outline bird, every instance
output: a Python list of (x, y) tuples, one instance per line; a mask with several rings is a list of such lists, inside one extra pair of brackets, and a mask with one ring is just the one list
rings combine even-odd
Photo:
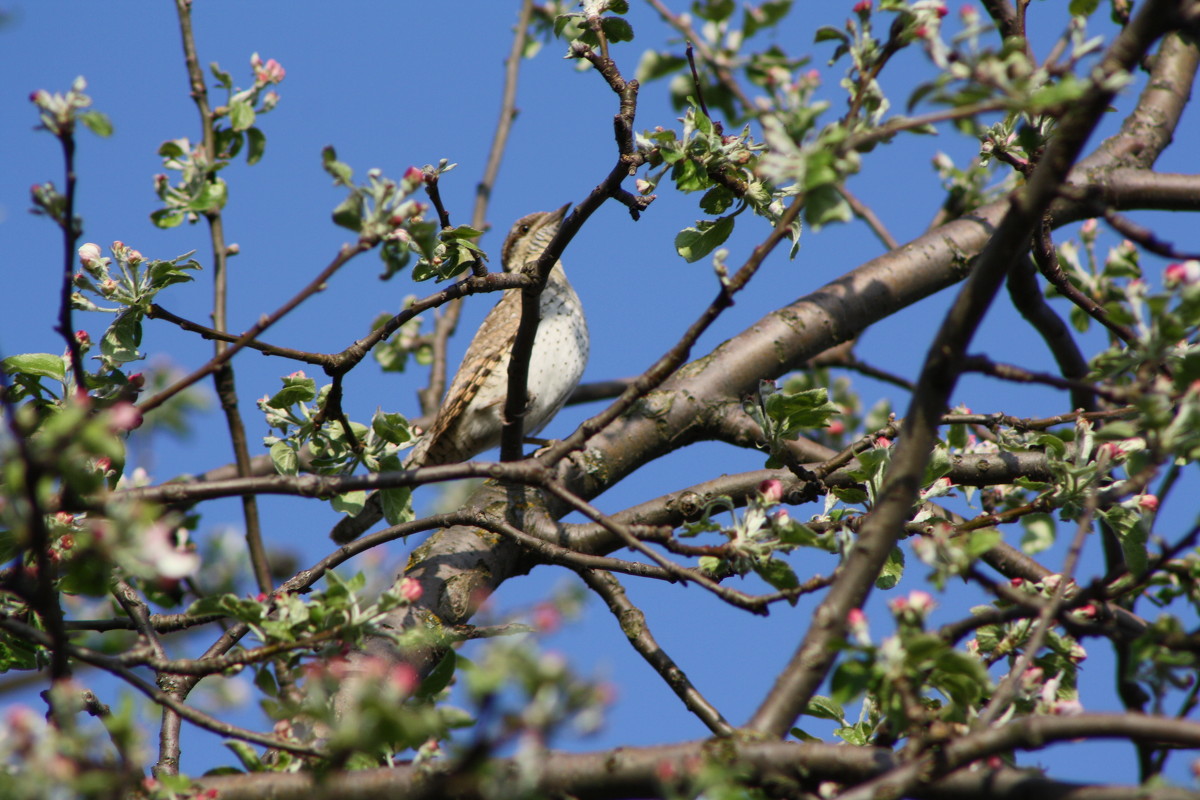
[[(461, 462), (500, 444), (502, 419), (508, 385), (508, 368), (521, 317), (522, 292), (508, 291), (486, 316), (472, 340), (431, 426), (417, 441), (404, 465), (406, 469)], [(561, 409), (580, 380), (589, 355), (590, 339), (581, 301), (566, 276), (561, 260), (553, 265), (539, 299), (540, 318), (529, 363), (524, 431), (527, 436), (538, 433)], [(535, 212), (519, 219), (510, 230), (501, 249), (501, 266), (507, 272), (521, 272), (531, 268), (557, 233), (570, 207), (569, 203), (553, 212)], [(369, 496), (360, 514), (340, 520), (331, 532), (332, 540), (342, 545), (358, 537), (383, 516), (378, 492)]]

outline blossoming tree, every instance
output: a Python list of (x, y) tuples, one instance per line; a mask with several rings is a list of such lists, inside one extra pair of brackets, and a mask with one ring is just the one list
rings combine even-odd
[[(1200, 175), (1156, 169), (1182, 122), (1199, 61), (1200, 3), (1156, 0), (1072, 3), (1063, 19), (1023, 0), (949, 10), (937, 0), (873, 0), (793, 9), (790, 0), (665, 2), (518, 2), (494, 129), (459, 96), (481, 91), (478, 74), (449, 75), (419, 124), (456, 114), (492, 147), (469, 214), (454, 199), (457, 153), (401, 153), (409, 169), (357, 171), (329, 145), (318, 157), (340, 195), (331, 213), (345, 240), (324, 259), (296, 252), (269, 279), (288, 293), (276, 306), (249, 290), (252, 323), (234, 321), (241, 220), (230, 200), (272, 156), (265, 131), (298, 74), (254, 53), (248, 75), (202, 66), (190, 0), (176, 0), (187, 80), (199, 132), (162, 143), (150, 225), (202, 245), (179, 257), (85, 237), (76, 140), (114, 131), (84, 79), (29, 95), (42, 132), (60, 143), (66, 178), (35, 183), (30, 202), (62, 244), (24, 267), (55, 273), (54, 303), (35, 304), (57, 333), (56, 348), (4, 353), (0, 659), (13, 699), (0, 747), (10, 796), (185, 797), (591, 796), (972, 797), (1182, 797), (1200, 735), (1195, 713), (1199, 559), (1193, 493), (1200, 445), (1200, 257), (1143, 211), (1200, 211)], [(484, 235), (501, 159), (516, 129), (517, 77), (544, 44), (564, 52), (596, 95), (530, 95), (522, 105), (565, 117), (599, 107), (608, 142), (570, 158), (578, 196), (534, 267), (501, 269), (498, 243)], [(589, 376), (570, 401), (582, 417), (532, 445), (522, 431), (526, 371), (544, 278), (559, 257), (599, 274), (580, 294), (592, 320), (619, 319), (592, 349), (621, 353), (615, 330), (652, 337), (620, 315), (636, 294), (651, 297), (674, 332), (648, 362)], [(405, 454), (438, 410), (461, 309), (502, 290), (522, 295), (499, 457), (405, 470)], [(866, 232), (881, 252), (797, 292), (762, 286), (768, 269), (802, 270), (810, 243), (839, 229)], [(232, 464), (162, 474), (130, 461), (152, 432), (191, 425), (231, 447)], [(596, 681), (576, 658), (544, 651), (541, 638), (578, 624), (619, 637), (645, 669)], [(669, 248), (706, 299), (691, 308), (644, 270), (624, 237), (602, 213), (615, 206)], [(612, 747), (553, 749), (570, 724), (595, 730), (630, 682), (654, 680), (662, 710), (636, 709), (637, 728), (613, 726)], [(917, 357), (910, 375), (871, 358), (871, 334), (930, 296), (942, 298), (933, 329), (909, 327), (900, 338)], [(376, 318), (361, 295), (333, 312), (321, 303), (355, 265), (377, 256), (401, 307)], [(1032, 769), (1031, 751), (1062, 742), (1061, 756), (1116, 738), (1124, 754), (1090, 782)], [(575, 582), (506, 617), (493, 612), (489, 597), (540, 565)], [(907, 243), (852, 185), (870, 175), (927, 216)], [(165, 330), (211, 343), (207, 356), (173, 369), (137, 366)], [(211, 775), (179, 768), (184, 744), (195, 730), (219, 734), (232, 752)], [(695, 480), (633, 474), (699, 442), (720, 443)], [(387, 524), (339, 547), (325, 537), (338, 515), (357, 515), (377, 490)], [(250, 676), (261, 716), (206, 705), (200, 695)], [(363, 374), (421, 380), (420, 407), (359, 391)], [(899, 147), (932, 163), (935, 191), (922, 193), (890, 174)], [(280, 331), (331, 327), (348, 319), (359, 331), (325, 351), (286, 341)], [(1027, 330), (1055, 366), (990, 355)], [(221, 498), (240, 498), (237, 547), (208, 521)], [(207, 320), (170, 310), (204, 281), (214, 286)], [(744, 659), (734, 642), (742, 629), (761, 630), (771, 656)], [(1015, 389), (958, 400), (967, 374)], [(436, 483), (483, 478), (427, 511)], [(206, 383), (220, 403), (219, 426), (196, 410)], [(703, 337), (739, 312), (751, 313), (719, 345)], [(1013, 413), (1028, 386), (1045, 390), (1038, 413)], [(398, 575), (379, 568), (379, 552), (406, 545)], [(297, 518), (263, 513), (270, 496), (290, 497)], [(656, 722), (677, 711), (696, 731), (679, 737)], [(276, 386), (251, 406), (236, 385)], [(677, 649), (671, 627), (703, 624)], [(674, 207), (696, 222), (679, 229), (662, 216)], [(982, 324), (988, 311), (1004, 318), (1001, 334)], [(463, 50), (494, 47), (494, 29)], [(926, 142), (957, 141), (958, 158)], [(33, 709), (28, 675), (45, 691)], [(569, 621), (590, 596), (585, 622)]]

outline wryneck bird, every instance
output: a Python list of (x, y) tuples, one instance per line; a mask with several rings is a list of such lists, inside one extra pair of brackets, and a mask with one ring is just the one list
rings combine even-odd
[[(508, 387), (508, 369), (521, 315), (522, 292), (508, 291), (485, 318), (471, 342), (431, 427), (418, 440), (404, 466), (408, 469), (463, 461), (500, 444), (503, 411)], [(539, 299), (540, 318), (529, 363), (524, 431), (527, 436), (539, 432), (562, 407), (580, 379), (588, 358), (590, 341), (582, 306), (559, 261), (553, 265)], [(557, 232), (570, 205), (551, 212), (536, 212), (517, 220), (501, 247), (501, 265), (506, 272), (520, 272), (532, 267)], [(330, 534), (337, 543), (345, 543), (358, 537), (383, 517), (379, 495), (375, 492), (358, 515), (342, 519)]]

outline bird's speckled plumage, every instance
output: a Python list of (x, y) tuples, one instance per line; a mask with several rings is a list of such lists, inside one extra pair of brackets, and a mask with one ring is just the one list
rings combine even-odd
[[(507, 392), (509, 363), (520, 320), (522, 296), (520, 291), (508, 291), (487, 315), (472, 340), (431, 427), (416, 443), (405, 467), (409, 468), (459, 462), (498, 445), (501, 437), (501, 417)], [(560, 261), (551, 270), (539, 302), (540, 320), (529, 365), (525, 434), (538, 433), (560, 409), (581, 378), (589, 353), (589, 336), (581, 302), (567, 279)], [(501, 248), (501, 264), (507, 272), (521, 271), (536, 261), (557, 232), (569, 206), (550, 212), (539, 212), (525, 216), (514, 225)], [(358, 536), (382, 517), (378, 495), (372, 495), (360, 515), (343, 519), (333, 530), (334, 541), (347, 542)]]

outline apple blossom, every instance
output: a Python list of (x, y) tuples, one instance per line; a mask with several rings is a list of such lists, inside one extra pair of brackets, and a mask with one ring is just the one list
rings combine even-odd
[(155, 523), (143, 535), (140, 559), (154, 570), (159, 577), (179, 579), (192, 575), (200, 566), (200, 556), (187, 542), (187, 530), (183, 528), (172, 530), (162, 523)]
[(84, 244), (78, 248), (78, 255), (83, 266), (88, 267), (97, 266), (96, 262), (100, 260), (102, 256), (102, 252), (98, 244), (89, 242)]
[(407, 576), (401, 583), (400, 588), (400, 594), (407, 602), (412, 603), (420, 599), (423, 594), (423, 589), (421, 585), (417, 580)]
[(1164, 271), (1163, 282), (1167, 287), (1184, 286), (1190, 286), (1200, 281), (1200, 260), (1189, 260), (1170, 264)]
[(760, 483), (758, 490), (766, 502), (771, 503), (777, 503), (781, 501), (783, 497), (783, 483), (777, 479), (767, 479)]

